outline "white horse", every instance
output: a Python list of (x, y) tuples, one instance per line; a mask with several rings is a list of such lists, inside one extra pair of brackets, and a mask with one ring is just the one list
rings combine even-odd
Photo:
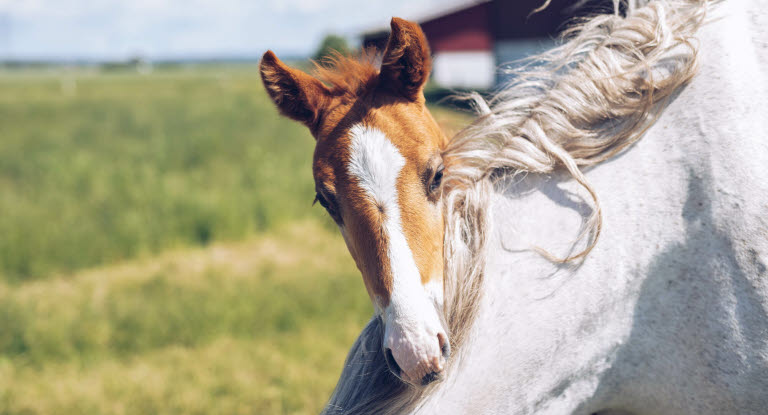
[[(479, 100), (480, 118), (448, 143), (442, 154), (446, 170), (442, 195), (445, 226), (443, 296), (431, 294), (446, 323), (404, 323), (387, 312), (399, 304), (395, 293), (363, 332), (352, 349), (326, 413), (439, 414), (609, 414), (768, 414), (768, 178), (768, 0), (732, 0), (716, 4), (652, 2), (629, 12), (629, 17), (601, 16), (579, 27), (563, 46), (542, 58), (544, 65), (523, 67), (516, 82), (487, 106)], [(442, 371), (442, 381), (419, 387), (407, 384), (389, 373), (409, 364), (412, 350), (432, 350), (421, 346), (423, 332), (438, 334), (439, 347), (450, 334), (453, 355), (420, 372), (417, 360), (406, 379), (415, 384), (421, 375)], [(359, 265), (359, 246), (344, 233)], [(397, 293), (399, 275), (393, 272)]]
[(547, 248), (561, 245), (568, 231), (578, 228), (586, 207), (574, 195), (578, 186), (565, 174), (528, 176), (512, 183), (494, 198), (494, 249), (489, 255), (481, 310), (456, 370), (422, 402), (418, 413), (537, 414), (584, 414), (610, 412), (640, 414), (768, 414), (768, 148), (768, 1), (732, 1), (714, 5), (698, 33), (699, 71), (688, 86), (675, 97), (644, 137), (625, 153), (590, 169), (585, 175), (600, 199), (604, 221), (599, 242), (578, 269), (561, 269), (526, 249), (528, 244)]

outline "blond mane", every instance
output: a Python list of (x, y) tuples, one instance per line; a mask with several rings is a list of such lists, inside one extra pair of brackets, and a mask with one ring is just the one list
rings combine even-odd
[[(445, 170), (443, 203), (446, 231), (444, 244), (445, 270), (445, 318), (448, 323), (454, 356), (446, 369), (446, 376), (454, 375), (468, 331), (475, 319), (481, 297), (487, 240), (490, 233), (489, 207), (496, 179), (522, 173), (550, 173), (563, 168), (593, 197), (594, 209), (576, 243), (584, 247), (577, 254), (559, 257), (540, 248), (541, 253), (554, 261), (569, 262), (584, 258), (595, 245), (601, 229), (601, 212), (598, 198), (580, 168), (595, 165), (626, 149), (638, 140), (657, 118), (670, 98), (695, 75), (697, 64), (697, 46), (694, 36), (705, 19), (707, 0), (653, 1), (642, 7), (631, 7), (627, 15), (599, 15), (575, 25), (565, 32), (560, 46), (528, 60), (518, 69), (509, 70), (514, 80), (488, 101), (475, 94), (469, 96), (478, 112), (477, 119), (453, 138), (444, 152)], [(350, 351), (338, 384), (323, 414), (400, 414), (414, 411), (439, 383), (422, 388), (408, 387), (389, 373), (381, 349), (382, 323), (375, 317), (365, 328)], [(339, 77), (325, 77), (331, 83)]]

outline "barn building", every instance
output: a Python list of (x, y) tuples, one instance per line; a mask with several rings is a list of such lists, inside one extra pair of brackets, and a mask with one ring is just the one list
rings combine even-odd
[[(590, 2), (578, 2), (571, 0), (552, 0), (548, 7), (536, 13), (531, 13), (543, 4), (544, 0), (475, 0), (418, 20), (429, 42), (433, 56), (433, 80), (442, 87), (455, 88), (490, 88), (506, 79), (496, 69), (502, 64), (524, 58), (552, 47), (557, 34), (578, 14), (612, 11), (612, 1), (594, 0)], [(389, 29), (382, 28), (363, 33), (363, 47), (373, 46), (381, 50), (385, 47)], [(577, 2), (581, 7), (572, 7)]]

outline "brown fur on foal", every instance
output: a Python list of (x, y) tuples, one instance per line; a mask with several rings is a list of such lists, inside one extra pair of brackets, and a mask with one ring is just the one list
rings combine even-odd
[(411, 100), (417, 100), (423, 98), (422, 89), (431, 71), (431, 59), (427, 39), (418, 24), (394, 17), (391, 23), (391, 33), (382, 62), (381, 77), (384, 81), (383, 85), (401, 94)]
[(382, 67), (379, 72), (373, 64), (372, 55), (363, 55), (359, 60), (338, 55), (316, 65), (314, 76), (292, 68), (279, 61), (271, 51), (265, 54), (260, 66), (263, 82), (270, 96), (283, 114), (307, 125), (317, 141), (314, 155), (313, 168), (317, 191), (331, 206), (332, 217), (343, 227), (349, 249), (363, 276), (369, 296), (383, 308), (389, 303), (393, 284), (388, 252), (389, 240), (384, 228), (385, 220), (389, 212), (374, 203), (348, 171), (351, 140), (348, 134), (353, 125), (361, 124), (382, 131), (406, 160), (396, 183), (403, 232), (411, 250), (423, 283), (443, 279), (443, 244), (444, 226), (438, 198), (430, 197), (425, 190), (448, 140), (424, 105), (423, 88), (432, 67), (427, 40), (417, 24), (393, 17), (391, 24), (392, 34), (382, 57)]
[(267, 51), (263, 56), (260, 67), (261, 78), (267, 92), (283, 115), (303, 123), (312, 129), (320, 117), (320, 109), (327, 105), (330, 95), (329, 89), (318, 80), (303, 72), (289, 67), (279, 60), (272, 51)]

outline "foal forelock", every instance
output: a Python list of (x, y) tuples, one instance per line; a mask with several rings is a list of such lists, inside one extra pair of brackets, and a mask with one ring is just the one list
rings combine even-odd
[[(555, 260), (570, 260), (585, 256), (594, 245), (600, 228), (600, 211), (597, 197), (580, 169), (606, 160), (636, 142), (662, 112), (665, 102), (695, 75), (697, 51), (694, 35), (703, 22), (708, 0), (687, 0), (663, 2), (652, 1), (631, 11), (625, 19), (617, 14), (597, 16), (569, 29), (561, 46), (536, 57), (514, 73), (515, 81), (486, 102), (477, 95), (471, 95), (480, 115), (472, 124), (452, 139), (443, 155), (446, 169), (443, 192), (445, 300), (443, 310), (452, 338), (452, 346), (459, 351), (474, 320), (481, 296), (486, 242), (490, 224), (487, 215), (495, 180), (505, 175), (521, 173), (548, 173), (563, 167), (593, 196), (595, 208), (580, 239), (585, 247), (581, 253), (564, 258), (541, 252)], [(382, 333), (380, 321), (374, 318), (357, 340), (349, 354), (339, 382), (324, 412), (330, 414), (400, 414), (414, 411), (436, 385), (422, 389), (406, 387), (389, 373), (380, 349)], [(446, 366), (446, 377), (452, 376), (458, 366), (454, 357)]]

